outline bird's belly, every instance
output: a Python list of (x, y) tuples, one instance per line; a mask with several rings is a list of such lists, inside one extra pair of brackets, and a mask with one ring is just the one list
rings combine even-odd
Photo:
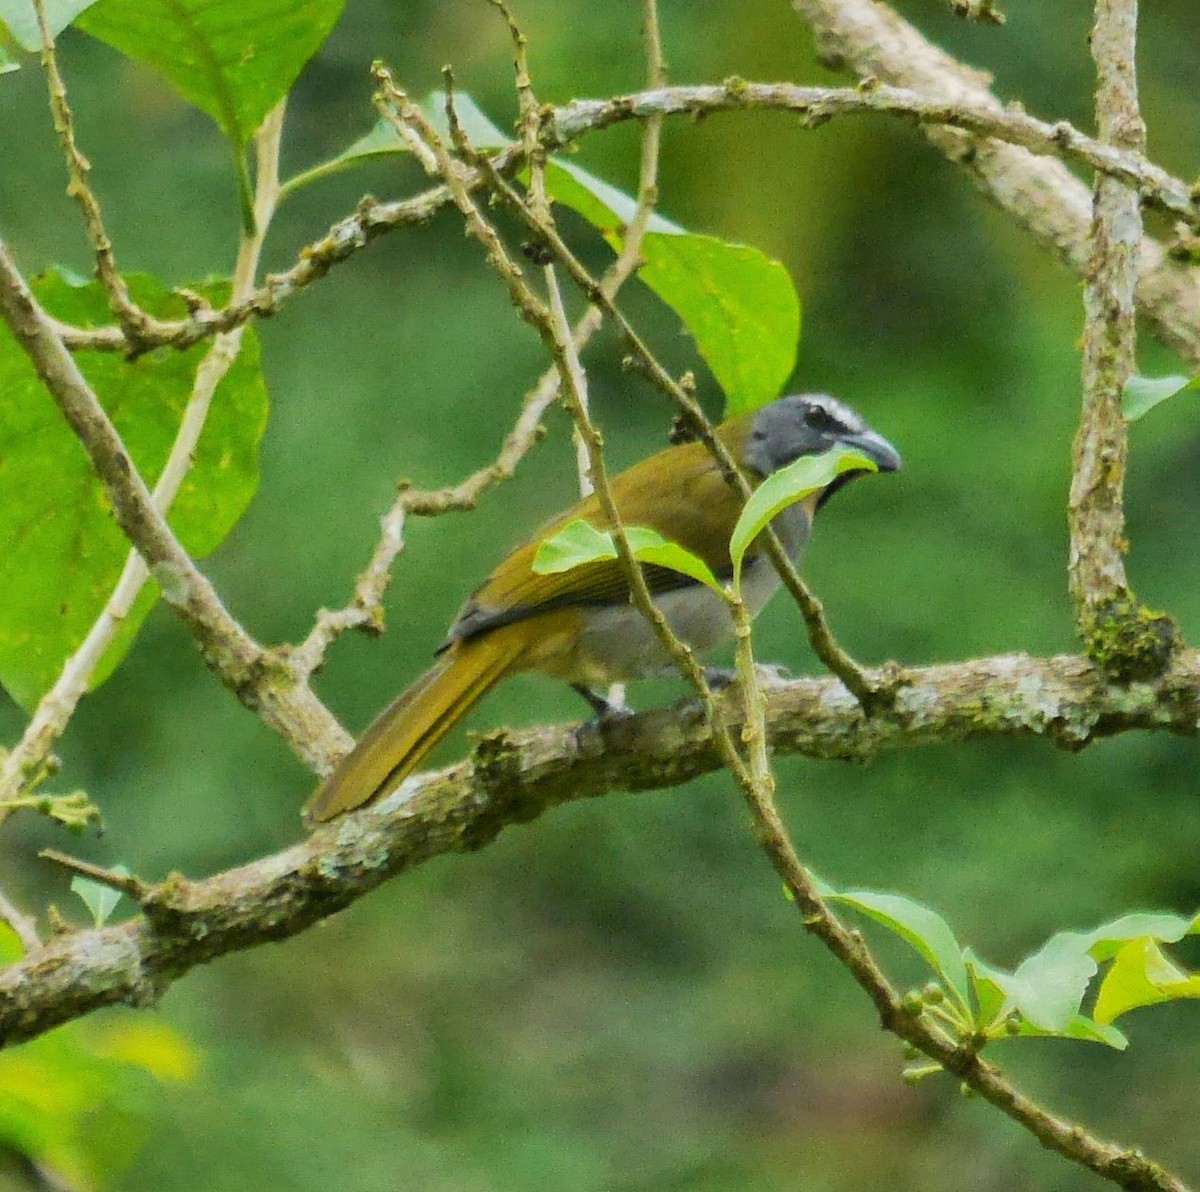
[[(593, 686), (671, 672), (675, 666), (652, 626), (632, 603), (612, 606), (592, 606), (580, 610), (582, 625), (569, 652), (553, 651), (554, 656), (531, 660), (536, 668), (568, 682)], [(675, 635), (698, 654), (705, 654), (733, 639), (733, 621), (725, 600), (708, 588), (697, 585), (662, 593), (654, 599)], [(774, 569), (766, 559), (756, 560), (743, 575), (743, 597), (752, 616), (760, 611), (780, 583)]]

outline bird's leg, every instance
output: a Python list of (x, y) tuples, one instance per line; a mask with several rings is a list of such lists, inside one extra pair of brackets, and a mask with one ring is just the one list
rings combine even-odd
[[(713, 689), (719, 691), (735, 682), (737, 678), (736, 669), (729, 667), (711, 667), (704, 667), (705, 678)], [(791, 671), (786, 667), (779, 664), (756, 662), (755, 667), (761, 681), (769, 682), (781, 682), (791, 677)]]
[(593, 716), (575, 729), (575, 738), (579, 747), (584, 750), (594, 747), (594, 742), (608, 743), (612, 738), (612, 734), (633, 717), (634, 713), (627, 705), (606, 698), (584, 684), (572, 683), (571, 687), (587, 702), (594, 712)]
[(604, 696), (583, 684), (573, 683), (569, 685), (589, 704), (599, 720), (629, 714), (629, 709), (625, 705), (612, 702)]

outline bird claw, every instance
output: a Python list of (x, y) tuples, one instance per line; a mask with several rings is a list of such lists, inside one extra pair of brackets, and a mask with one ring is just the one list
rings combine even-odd
[(632, 710), (623, 702), (614, 702), (583, 684), (572, 684), (571, 688), (589, 704), (595, 714), (594, 718), (597, 722), (632, 716)]
[[(720, 691), (736, 682), (738, 677), (735, 668), (719, 667), (705, 667), (704, 671), (705, 677), (711, 687), (716, 691)], [(780, 664), (755, 662), (755, 670), (760, 683), (778, 683), (791, 678), (791, 670)]]

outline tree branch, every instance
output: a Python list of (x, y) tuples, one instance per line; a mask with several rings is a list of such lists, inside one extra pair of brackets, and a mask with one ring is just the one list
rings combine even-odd
[(226, 610), (214, 588), (178, 542), (133, 463), (110, 419), (15, 265), (7, 247), (0, 240), (0, 314), (30, 358), (49, 393), (87, 451), (110, 502), (118, 524), (143, 557), (167, 601), (179, 612), (193, 635), (207, 664), (239, 698), (280, 734), (307, 763), (319, 772), (328, 769), (337, 752), (349, 746), (349, 737), (307, 686), (301, 683), (278, 659), (264, 651)]
[[(201, 881), (171, 878), (145, 892), (146, 914), (123, 924), (57, 938), (0, 973), (0, 1044), (18, 1042), (106, 1004), (152, 1001), (189, 969), (229, 952), (288, 937), (355, 901), (386, 880), (438, 855), (480, 849), (509, 824), (525, 822), (562, 803), (623, 791), (654, 791), (682, 784), (725, 764), (710, 729), (695, 704), (634, 715), (610, 726), (551, 726), (515, 733), (499, 730), (482, 738), (471, 759), (443, 771), (414, 777), (384, 801), (339, 819), (290, 849)], [(835, 678), (809, 679), (765, 685), (767, 737), (775, 753), (865, 762), (889, 750), (996, 737), (1040, 737), (1074, 751), (1096, 739), (1134, 730), (1161, 730), (1191, 736), (1200, 731), (1200, 652), (1182, 651), (1166, 674), (1151, 683), (1115, 684), (1083, 657), (1036, 658), (1015, 654), (913, 670), (892, 711), (869, 718)]]
[[(1090, 655), (1120, 676), (1148, 674), (1166, 661), (1178, 634), (1171, 619), (1146, 612), (1133, 597), (1126, 582), (1123, 495), (1128, 439), (1121, 408), (1124, 384), (1135, 369), (1136, 337), (1135, 293), (1142, 238), (1141, 211), (1137, 193), (1117, 178), (1097, 176), (1091, 235), (1092, 251), (1084, 294), (1085, 317), (1082, 361), (1083, 405), (1073, 453), (1073, 474), (1068, 507), (1070, 542), (1068, 573), (1078, 627)], [(1101, 139), (1123, 151), (1140, 153), (1145, 145), (1145, 126), (1138, 107), (1136, 66), (1137, 0), (1098, 0), (1090, 43), (1097, 70), (1096, 113)]]
[[(148, 565), (136, 550), (131, 550), (108, 600), (82, 642), (66, 662), (51, 689), (41, 698), (18, 744), (0, 760), (0, 823), (12, 808), (3, 804), (14, 799), (30, 777), (42, 771), (56, 742), (64, 732), (95, 671), (149, 577)], [(176, 436), (152, 493), (155, 508), (167, 514), (189, 469), (217, 387), (239, 355), (244, 327), (218, 335), (200, 363)], [(256, 136), (257, 176), (255, 195), (255, 234), (242, 233), (234, 269), (232, 296), (235, 302), (253, 289), (262, 249), (278, 198), (278, 166), (284, 107), (282, 102), (264, 123)]]
[[(722, 85), (654, 88), (605, 100), (578, 100), (556, 109), (542, 125), (542, 145), (551, 151), (617, 122), (661, 116), (693, 116), (753, 109), (797, 112), (811, 127), (842, 115), (881, 114), (906, 119), (930, 129), (930, 138), (975, 175), (998, 202), (1014, 211), (1041, 239), (1050, 241), (1076, 272), (1084, 274), (1088, 195), (1082, 185), (1059, 163), (1034, 158), (1031, 154), (1062, 155), (1084, 167), (1111, 174), (1138, 188), (1146, 201), (1200, 228), (1200, 211), (1186, 184), (1137, 154), (1124, 152), (1085, 135), (1065, 122), (1048, 123), (1000, 105), (979, 76), (926, 43), (915, 30), (870, 0), (851, 0), (845, 7), (869, 18), (847, 23), (846, 38), (863, 37), (868, 46), (859, 48), (862, 72), (903, 85), (837, 89), (729, 80)], [(292, 268), (272, 276), (248, 298), (217, 311), (205, 309), (165, 326), (145, 344), (186, 348), (208, 336), (278, 312), (289, 299), (383, 233), (425, 222), (451, 198), (444, 184), (404, 201), (364, 200), (353, 214), (333, 225), (325, 236), (304, 248)], [(1143, 269), (1141, 301), (1155, 313), (1156, 334), (1189, 356), (1200, 361), (1200, 284), (1169, 262), (1157, 245), (1150, 266)], [(145, 347), (129, 343), (119, 327), (86, 329), (58, 326), (68, 347), (138, 352)], [(514, 145), (489, 160), (506, 177), (524, 163), (523, 149)], [(799, 11), (838, 9), (833, 0), (794, 0)], [(483, 184), (482, 172), (473, 169), (462, 180), (469, 191)]]
[[(964, 65), (929, 42), (918, 30), (877, 0), (792, 0), (792, 7), (815, 29), (822, 63), (834, 69), (850, 68), (857, 74), (918, 92), (927, 99), (1001, 113), (1005, 110), (989, 88), (990, 76)], [(1086, 277), (1090, 258), (1091, 192), (1058, 161), (1034, 155), (1027, 146), (1008, 144), (998, 137), (984, 142), (955, 128), (933, 124), (925, 129), (931, 142), (972, 176), (981, 191), (1056, 253), (1077, 276)], [(1148, 237), (1144, 240), (1137, 292), (1139, 308), (1155, 335), (1194, 364), (1200, 364), (1200, 272), (1170, 261), (1162, 245)], [(1084, 163), (1099, 169), (1096, 161)]]
[(134, 303), (124, 279), (117, 268), (113, 246), (105, 228), (99, 202), (87, 181), (92, 167), (76, 142), (74, 119), (57, 59), (56, 48), (47, 23), (44, 0), (33, 0), (42, 42), (41, 60), (46, 75), (53, 123), (66, 161), (69, 178), (68, 193), (79, 205), (87, 234), (94, 252), (96, 275), (108, 297), (110, 308), (117, 320), (124, 339), (132, 348), (142, 344), (146, 335), (163, 335), (167, 325), (151, 317)]

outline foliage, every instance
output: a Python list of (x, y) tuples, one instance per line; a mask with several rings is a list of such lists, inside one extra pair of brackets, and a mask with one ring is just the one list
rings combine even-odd
[(1170, 376), (1158, 378), (1134, 376), (1127, 381), (1124, 389), (1122, 409), (1125, 418), (1130, 422), (1137, 421), (1157, 405), (1181, 393), (1200, 390), (1200, 376), (1189, 379), (1181, 376)]
[[(725, 394), (727, 416), (751, 409), (778, 396), (795, 367), (801, 317), (799, 297), (785, 267), (756, 248), (689, 231), (654, 213), (641, 244), (638, 277), (679, 315)], [(562, 155), (547, 160), (546, 184), (548, 197), (577, 211), (601, 233), (615, 251), (622, 249), (625, 228), (635, 215), (637, 204), (629, 195)], [(298, 175), (286, 185), (290, 191), (366, 160), (409, 151), (387, 120), (380, 120), (372, 130), (330, 161)], [(454, 112), (464, 134), (476, 150), (498, 149), (513, 143), (466, 93), (454, 95)], [(445, 92), (435, 91), (421, 105), (447, 141), (450, 136)]]
[[(80, 445), (48, 398), (31, 364), (5, 328), (0, 328), (0, 389), (5, 395), (5, 417), (0, 426), (0, 537), (10, 545), (0, 557), (0, 684), (29, 710), (49, 688), (104, 607), (130, 549), (113, 519), (107, 499)], [(267, 398), (255, 333), (249, 328), (237, 361), (217, 388), (191, 470), (172, 509), (169, 520), (187, 548), (200, 557), (215, 549), (242, 516), (258, 484), (258, 446), (266, 424)], [(149, 484), (158, 478), (186, 408), (197, 366), (207, 347), (200, 344), (183, 353), (162, 349), (134, 363), (110, 352), (81, 352), (76, 358)], [(61, 270), (50, 270), (34, 282), (35, 293), (54, 316), (84, 326), (101, 325), (111, 317), (99, 283), (83, 283)], [(155, 600), (155, 586), (144, 591), (91, 682), (102, 683), (126, 654)], [(128, 280), (135, 300), (156, 315), (178, 317), (186, 309), (183, 301), (150, 276), (133, 274)], [(214, 300), (227, 291), (219, 285), (204, 288)]]
[[(1101, 1042), (1122, 1051), (1128, 1044), (1125, 1036), (1110, 1025), (1118, 1017), (1138, 1007), (1200, 996), (1200, 977), (1188, 973), (1169, 960), (1159, 947), (1200, 931), (1200, 912), (1189, 918), (1167, 913), (1131, 913), (1087, 932), (1059, 932), (1009, 973), (985, 963), (969, 948), (961, 948), (945, 919), (929, 908), (896, 894), (839, 890), (823, 884), (825, 899), (846, 904), (879, 922), (918, 951), (934, 970), (936, 994), (925, 991), (913, 1001), (917, 1010), (934, 1007), (961, 1038), (978, 1046), (995, 1039), (1024, 1036), (1056, 1037)], [(1094, 1005), (1090, 1016), (1081, 1009), (1093, 980), (1105, 962), (1111, 962), (1094, 993)]]
[[(895, 1109), (859, 1002), (829, 993), (833, 979), (759, 891), (763, 874), (721, 789), (703, 783), (687, 798), (575, 807), (503, 841), (455, 874), (417, 875), (400, 896), (178, 990), (166, 1012), (193, 1016), (226, 1082), (180, 1106), (150, 1096), (129, 1104), (159, 1130), (125, 1187), (248, 1186), (383, 1187), (400, 1167), (460, 1187), (602, 1187), (963, 1186), (927, 1149), (930, 1119), (962, 1133), (1010, 1183), (1061, 1188), (1060, 1169), (1033, 1157), (1015, 1176), (1008, 1145), (928, 1101)], [(819, 533), (807, 566), (863, 656), (946, 657), (999, 648), (1068, 649), (1058, 570), (1065, 453), (1076, 403), (1075, 290), (1056, 270), (1014, 253), (1000, 266), (964, 187), (891, 131), (836, 128), (810, 139), (781, 124), (719, 128), (715, 121), (674, 141), (663, 192), (688, 223), (755, 239), (760, 250), (654, 220), (642, 275), (682, 320), (734, 410), (774, 397), (792, 372), (800, 324), (793, 273), (809, 305), (803, 384), (844, 390), (904, 444), (912, 469), (893, 494), (839, 500)], [(467, 269), (458, 226), (429, 228), (428, 263), (358, 268), (352, 293), (305, 299), (269, 328), (275, 480), (215, 562), (225, 592), (276, 636), (289, 635), (361, 565), (375, 509), (393, 474), (454, 475), (486, 458), (536, 360)], [(1183, 745), (1158, 739), (1104, 744), (1078, 760), (1007, 745), (886, 760), (870, 770), (787, 765), (790, 807), (818, 867), (946, 905), (983, 953), (1017, 955), (1060, 922), (1093, 922), (1126, 905), (1194, 904), (1194, 785)], [(154, 627), (76, 738), (110, 817), (117, 854), (205, 871), (291, 832), (299, 778), (221, 700), (169, 628)], [(1093, 932), (1057, 933), (1008, 972), (985, 963), (926, 906), (895, 894), (838, 888), (829, 896), (872, 917), (915, 949), (940, 991), (916, 999), (988, 1038), (1048, 1034), (1121, 1045), (1115, 1022), (1133, 1008), (1194, 996), (1197, 978), (1166, 948), (1195, 927), (1181, 916), (1122, 917)], [(138, 73), (67, 34), (68, 82), (94, 103), (76, 106), (121, 248), (171, 278), (195, 278), (231, 254), (213, 199), (229, 166), (212, 164), (203, 135)], [(129, 0), (101, 0), (81, 24), (147, 62), (220, 127), (239, 153), (338, 14), (331, 4), (279, 42), (261, 40), (266, 3), (208, 4), (245, 25), (226, 43), (212, 30), (199, 68), (180, 51), (178, 7), (136, 28)], [(484, 532), (451, 526), (431, 550), (414, 527), (397, 643), (332, 661), (324, 690), (359, 721), (415, 669), (488, 556), (552, 508), (553, 457), (481, 510)], [(9, 644), (1, 678), (29, 706), (105, 595), (126, 550), (100, 494), (61, 452), (47, 500), (29, 484), (0, 492), (0, 515), (60, 510), (106, 550), (74, 561), (50, 541), (0, 598), (0, 622), (24, 600), (54, 641)], [(142, 1039), (151, 1061), (126, 1064), (75, 1026), (0, 1058), (15, 1121), (27, 1090), (67, 1085), (60, 1109), (41, 1103), (7, 1139), (100, 1186), (124, 1162), (83, 1153), (127, 1136), (96, 1121), (131, 1072), (187, 1068), (168, 1044)], [(1146, 421), (1131, 481), (1140, 559), (1166, 559), (1159, 600), (1195, 623), (1194, 494), (1187, 402)], [(1139, 1076), (1180, 1106), (1193, 1094), (1194, 1045), (1156, 1032), (1149, 1013), (1137, 1048), (1042, 1072), (1118, 1130), (1195, 1154), (1172, 1121), (1123, 1095)], [(218, 407), (172, 523), (195, 553), (205, 526), (229, 534), (257, 486), (257, 443), (267, 411), (252, 342), (250, 389), (222, 432)], [(1061, 4), (1011, 18), (1002, 43), (966, 42), (951, 24), (938, 29), (1047, 112), (1089, 89), (1053, 47), (1082, 45), (1088, 5)], [(680, 7), (672, 63), (680, 77), (791, 73), (812, 54), (765, 3), (739, 9), (736, 40)], [(482, 44), (476, 20), (441, 6), (366, 4), (347, 12), (356, 80), (370, 54), (392, 51), (412, 74), (444, 56), (474, 62)], [(633, 51), (618, 39), (625, 15), (599, 7), (545, 33), (547, 94), (626, 88)], [(353, 119), (342, 41), (300, 86), (289, 122), (289, 158), (319, 162)], [(616, 248), (633, 200), (604, 179), (622, 169), (589, 145), (586, 170), (572, 157), (553, 160), (550, 185)], [(639, 384), (596, 360), (596, 406), (616, 449), (634, 456), (661, 445), (661, 421)], [(32, 260), (71, 251), (30, 234), (57, 192), (24, 138), (7, 147), (15, 239)], [(136, 460), (152, 478), (196, 359), (162, 353), (126, 367), (178, 377), (121, 429), (146, 446)], [(320, 166), (332, 199), (317, 209), (296, 178), (280, 244), (304, 243), (358, 196)], [(535, 685), (497, 696), (488, 719), (562, 717), (570, 710)], [(5, 76), (0, 96), (22, 130), (45, 120), (32, 69)], [(1194, 15), (1175, 13), (1148, 30), (1144, 55), (1160, 63), (1195, 40)], [(1196, 122), (1191, 92), (1151, 78), (1146, 92), (1178, 137)], [(342, 157), (391, 193), (394, 150), (378, 132)], [(65, 273), (42, 283), (84, 309), (57, 311), (79, 323), (112, 321), (93, 287), (75, 289)], [(762, 626), (759, 651), (795, 661), (800, 634), (783, 610)], [(8, 400), (37, 390), (4, 374), (0, 485), (17, 448)], [(647, 316), (677, 370), (695, 367), (693, 348), (653, 311)], [(134, 292), (156, 314), (182, 313), (164, 279)], [(32, 49), (25, 3), (10, 0), (0, 14)], [(149, 606), (140, 606), (103, 670), (119, 665)], [(840, 1039), (862, 1042), (862, 1068), (843, 1063)], [(219, 463), (231, 451), (240, 480), (223, 491)], [(188, 499), (217, 501), (187, 530)], [(1181, 376), (1150, 391), (1157, 401), (1189, 386)], [(1130, 419), (1151, 408), (1131, 381)]]
[[(22, 1153), (83, 1192), (122, 1188), (121, 1178), (144, 1141), (154, 1118), (155, 1085), (191, 1081), (200, 1061), (196, 1049), (175, 1030), (144, 1015), (134, 1019), (124, 1015), (101, 1024), (75, 1022), (17, 1049), (0, 1051), (0, 1144)], [(20, 955), (20, 947), (10, 928), (0, 923), (0, 959), (7, 963)]]

